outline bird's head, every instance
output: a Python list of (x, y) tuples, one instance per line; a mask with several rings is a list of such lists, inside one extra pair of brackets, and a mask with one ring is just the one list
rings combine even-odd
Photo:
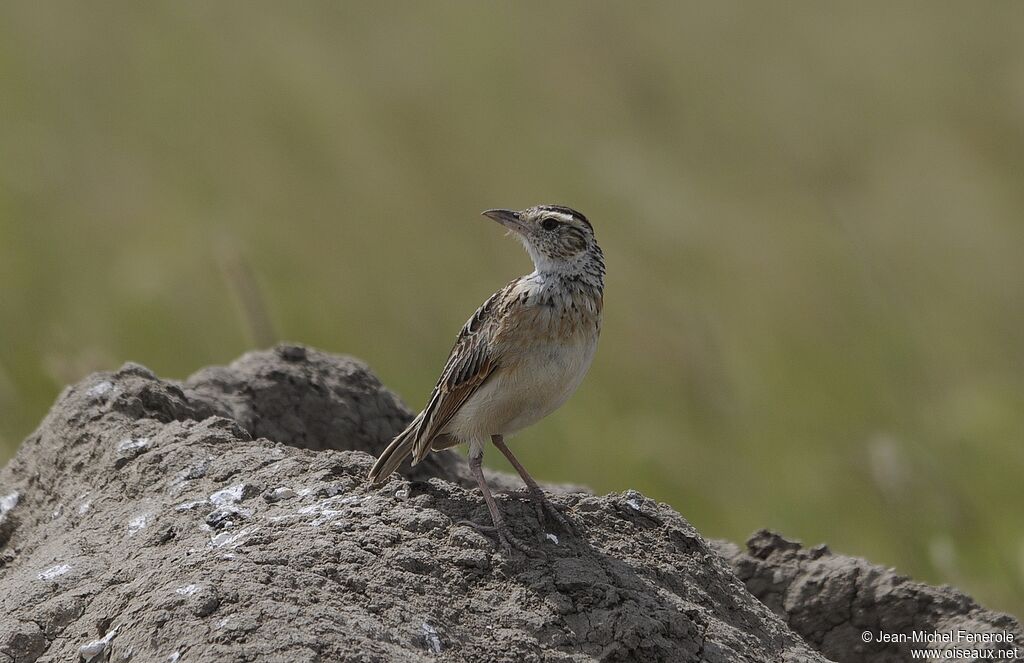
[(572, 275), (577, 274), (592, 274), (603, 280), (604, 269), (603, 254), (596, 241), (592, 225), (583, 214), (568, 207), (553, 205), (538, 205), (520, 211), (493, 209), (485, 211), (483, 215), (501, 224), (517, 235), (528, 252), (538, 272)]

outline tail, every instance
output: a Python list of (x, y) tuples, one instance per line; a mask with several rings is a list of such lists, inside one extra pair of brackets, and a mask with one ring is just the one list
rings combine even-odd
[(376, 485), (382, 483), (397, 469), (407, 456), (412, 452), (422, 420), (421, 412), (400, 434), (396, 436), (388, 446), (380, 455), (369, 473), (368, 477), (371, 483)]

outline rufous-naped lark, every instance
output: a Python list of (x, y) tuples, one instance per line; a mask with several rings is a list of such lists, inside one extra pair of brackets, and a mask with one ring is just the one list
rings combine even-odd
[(591, 224), (583, 214), (564, 206), (540, 205), (520, 211), (497, 209), (485, 211), (483, 215), (503, 225), (518, 237), (533, 261), (536, 270), (507, 284), (483, 303), (462, 328), (427, 405), (382, 453), (368, 475), (373, 484), (383, 482), (411, 453), (413, 466), (430, 452), (468, 443), (470, 468), (483, 495), (502, 549), (508, 554), (511, 545), (523, 546), (510, 535), (480, 467), (488, 438), (504, 454), (525, 482), (542, 525), (548, 512), (565, 530), (573, 529), (565, 517), (545, 497), (541, 489), (507, 446), (504, 438), (544, 418), (564, 403), (580, 384), (593, 359), (601, 329), (605, 264)]

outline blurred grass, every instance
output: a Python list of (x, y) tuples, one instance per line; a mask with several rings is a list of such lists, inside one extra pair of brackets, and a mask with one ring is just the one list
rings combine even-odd
[(992, 606), (1024, 614), (1024, 498), (1018, 484), (1024, 460), (1024, 30), (1019, 4), (640, 3), (203, 3), (3, 3), (0, 14), (0, 461), (10, 456), (66, 383), (130, 359), (176, 378), (281, 337), (363, 357), (414, 407), (421, 406), (460, 324), (489, 293), (529, 267), (519, 247), (476, 214), (483, 208), (557, 202), (578, 206), (594, 220), (609, 263), (605, 333), (596, 364), (580, 392), (562, 411), (515, 440), (524, 463), (543, 479), (583, 482), (603, 491), (638, 488), (677, 507), (706, 534), (740, 540), (762, 525), (896, 567), (918, 578), (957, 584)]

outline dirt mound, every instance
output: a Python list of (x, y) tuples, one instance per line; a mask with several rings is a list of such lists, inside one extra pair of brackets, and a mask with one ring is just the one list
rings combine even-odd
[[(806, 548), (775, 533), (763, 530), (752, 535), (745, 551), (730, 543), (712, 542), (713, 547), (726, 557), (750, 592), (778, 614), (812, 646), (830, 659), (842, 663), (902, 663), (914, 658), (912, 651), (931, 648), (931, 644), (919, 642), (881, 642), (878, 634), (947, 634), (1012, 634), (1012, 643), (939, 642), (937, 647), (960, 651), (977, 649), (1018, 650), (1020, 659), (1024, 657), (1024, 631), (1019, 623), (1009, 615), (985, 610), (969, 597), (951, 587), (935, 587), (915, 582), (889, 568), (874, 565), (862, 559), (833, 553), (825, 546)], [(872, 634), (871, 642), (864, 642), (864, 632)]]
[[(411, 415), (360, 361), (291, 345), (249, 354), (227, 367), (207, 368), (181, 383), (159, 379), (142, 366), (130, 364), (115, 373), (96, 374), (65, 390), (44, 421), (0, 475), (0, 663), (42, 661), (825, 661), (739, 581), (723, 558), (677, 513), (634, 492), (601, 497), (563, 490), (555, 498), (581, 530), (580, 537), (541, 530), (522, 492), (498, 499), (517, 537), (535, 544), (532, 556), (502, 557), (491, 540), (458, 521), (487, 522), (487, 512), (458, 453), (438, 454), (414, 471), (373, 490), (363, 481), (373, 457)], [(507, 477), (495, 476), (496, 485), (518, 486)]]

